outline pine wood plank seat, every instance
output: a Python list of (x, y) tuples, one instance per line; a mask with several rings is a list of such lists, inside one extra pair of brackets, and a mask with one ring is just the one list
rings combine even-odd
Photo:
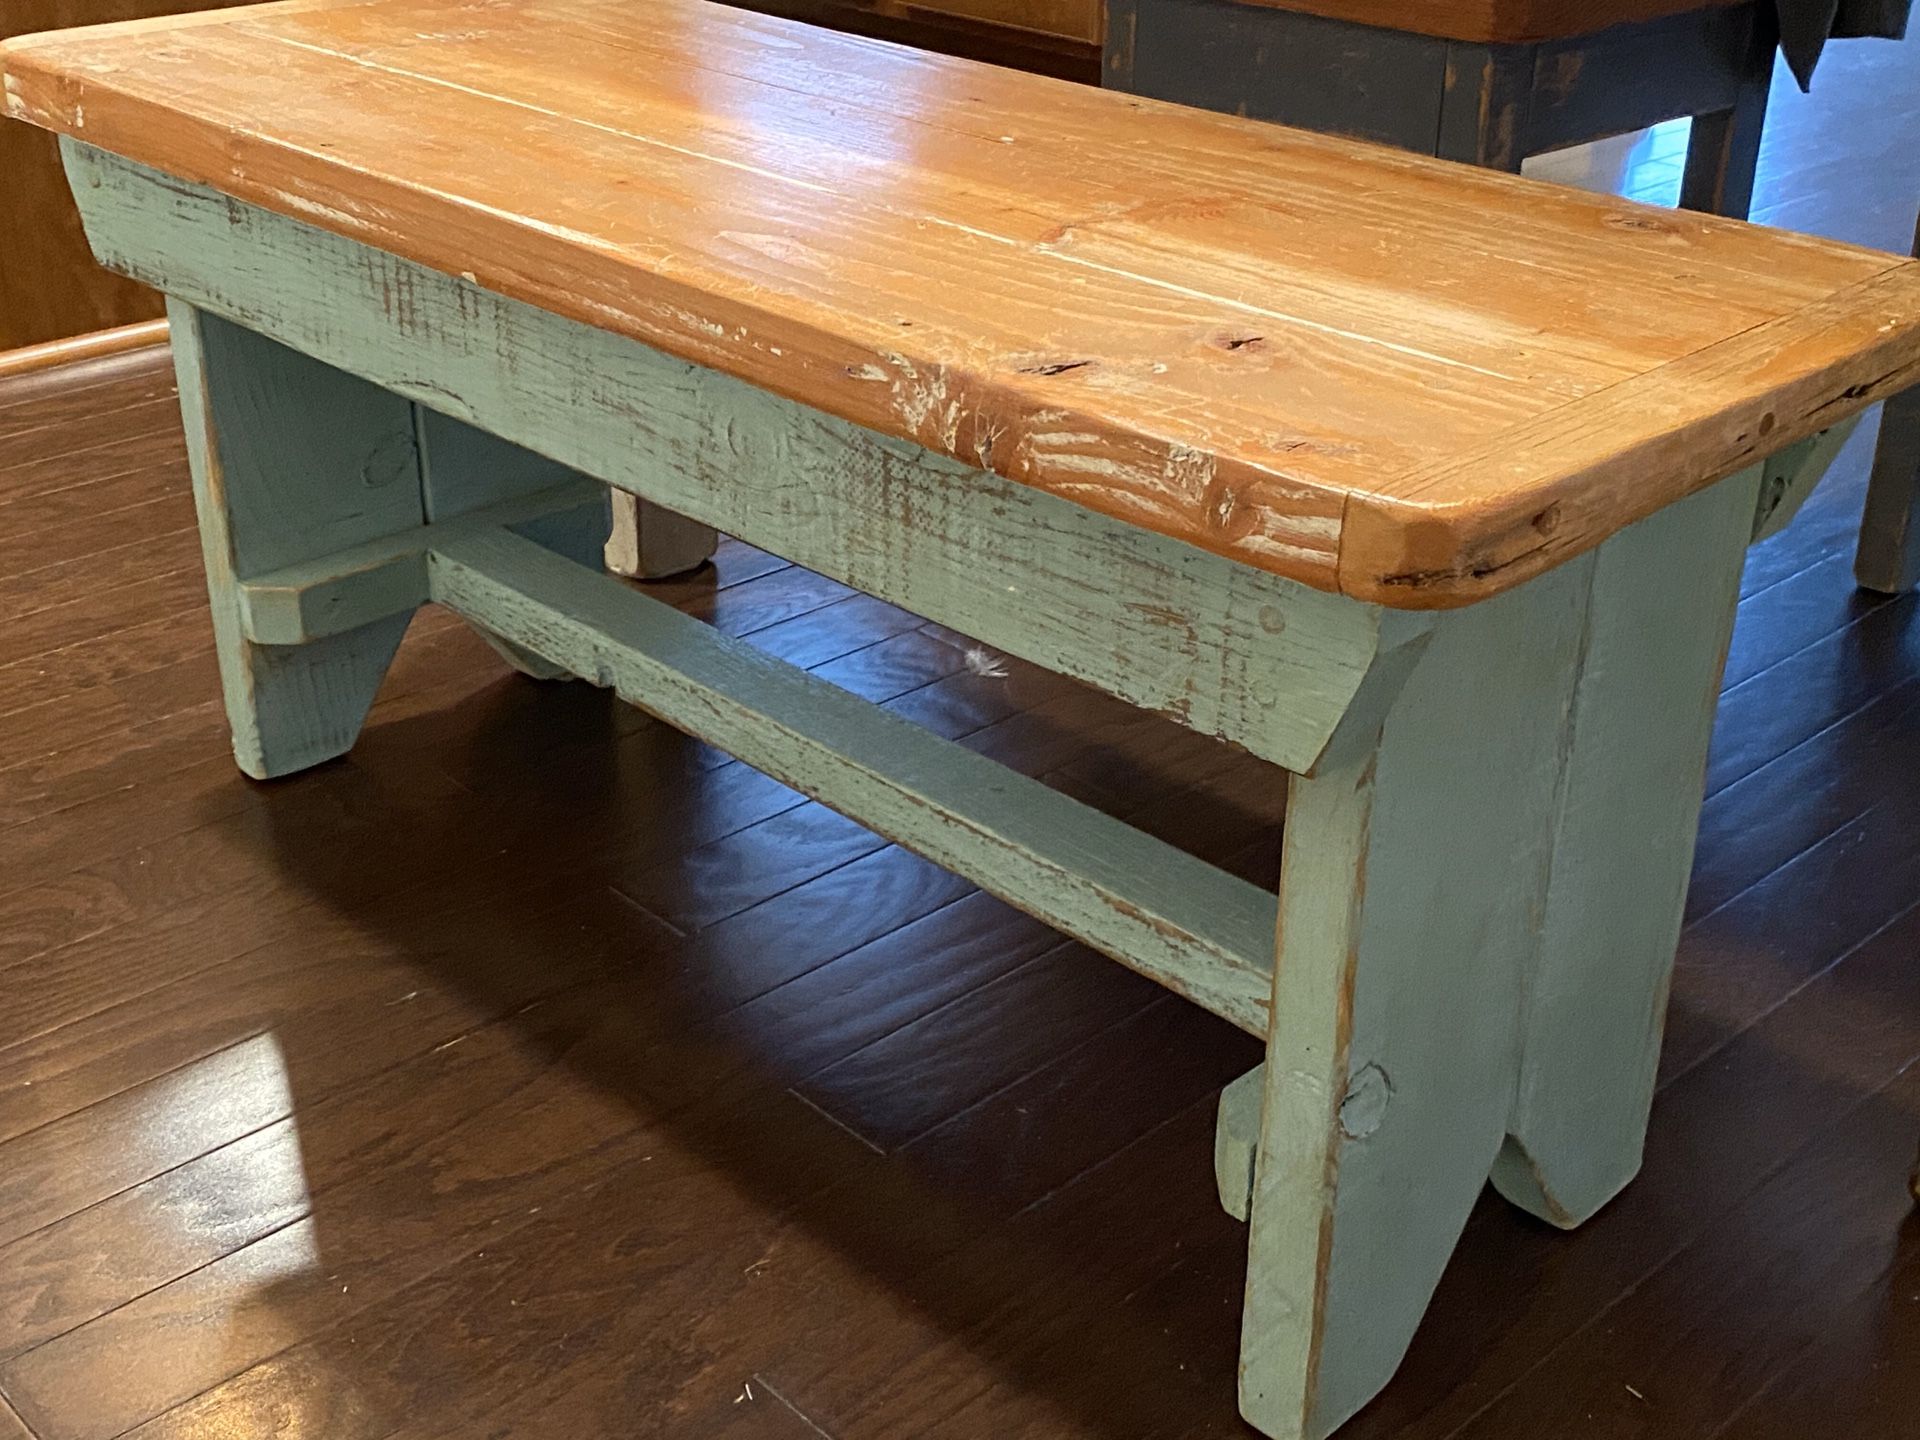
[[(1562, 1226), (1591, 1216), (1638, 1168), (1721, 668), (1747, 544), (1792, 515), (1855, 412), (1920, 376), (1920, 265), (1699, 215), (1671, 215), (1412, 156), (921, 54), (686, 0), (291, 4), (27, 39), (0, 51), (10, 113), (61, 132), (70, 179), (102, 262), (167, 291), (222, 671), (239, 763), (258, 778), (288, 774), (346, 751), (411, 613), (429, 600), (459, 611), (531, 674), (582, 676), (773, 773), (1266, 1039), (1269, 1061), (1223, 1094), (1215, 1166), (1224, 1203), (1250, 1220), (1241, 1407), (1270, 1436), (1325, 1436), (1389, 1381), (1483, 1184)], [(608, 488), (642, 501), (634, 547), (682, 563), (715, 527), (1245, 749), (1290, 771), (1282, 885), (1271, 895), (718, 634), (599, 570)]]

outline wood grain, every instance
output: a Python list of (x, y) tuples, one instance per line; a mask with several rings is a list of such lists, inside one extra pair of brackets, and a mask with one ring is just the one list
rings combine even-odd
[[(1858, 408), (1920, 357), (1920, 269), (1881, 255), (1688, 215), (1669, 215), (1369, 148), (873, 44), (688, 1), (541, 0), (461, 10), (387, 0), (342, 8), (283, 7), (12, 45), (4, 61), (13, 112), (166, 171), (726, 373), (812, 406), (1279, 574), (1409, 609), (1466, 603), (1511, 585), (1817, 425)], [(431, 175), (393, 163), (396, 123), (435, 157)], [(1526, 460), (1479, 477), (1483, 456), (1512, 452)]]

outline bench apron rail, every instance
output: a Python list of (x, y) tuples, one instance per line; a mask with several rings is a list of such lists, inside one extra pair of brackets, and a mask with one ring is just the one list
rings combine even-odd
[[(102, 262), (167, 290), (223, 679), (240, 765), (259, 778), (295, 772), (349, 749), (413, 610), (432, 600), (463, 614), (524, 671), (593, 681), (911, 847), (1267, 1040), (1267, 1062), (1223, 1093), (1214, 1162), (1224, 1204), (1251, 1223), (1240, 1376), (1243, 1413), (1277, 1440), (1320, 1440), (1378, 1392), (1397, 1368), (1484, 1183), (1557, 1225), (1579, 1224), (1638, 1169), (1722, 666), (1748, 542), (1789, 517), (1833, 452), (1834, 440), (1800, 443), (1615, 533), (1596, 548), (1490, 599), (1445, 613), (1406, 614), (1313, 590), (816, 412), (760, 389), (69, 140), (66, 163)], [(1290, 775), (1280, 892), (1270, 895), (714, 631), (600, 572), (609, 485), (656, 505), (664, 565), (698, 554), (712, 525), (1278, 763)]]
[(1423, 629), (1429, 617), (1382, 610), (1237, 563), (791, 402), (742, 382), (300, 223), (66, 139), (67, 168), (101, 262), (379, 386), (867, 592), (1298, 771), (1312, 768), (1379, 650)]

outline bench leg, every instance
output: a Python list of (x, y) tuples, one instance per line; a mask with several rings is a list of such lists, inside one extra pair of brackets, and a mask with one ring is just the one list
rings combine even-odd
[(1749, 471), (1615, 536), (1595, 557), (1581, 672), (1569, 718), (1542, 935), (1528, 987), (1520, 1069), (1506, 1143), (1491, 1176), (1505, 1198), (1551, 1223), (1569, 1228), (1591, 1217), (1638, 1172), (1655, 1082), (1669, 986), (1693, 857), (1710, 737), (1757, 496), (1758, 476)]
[[(264, 643), (249, 637), (247, 583), (419, 531), (420, 527), (580, 480), (574, 472), (187, 304), (169, 302), (171, 329), (222, 680), (237, 761), (246, 774), (262, 779), (292, 774), (349, 750), (411, 618), (415, 604), (406, 602), (350, 629), (328, 628), (293, 643)], [(541, 515), (520, 527), (533, 539), (580, 562), (597, 565), (609, 529), (603, 502)], [(517, 669), (547, 679), (565, 673), (519, 646), (486, 637)]]
[(664, 579), (696, 568), (714, 555), (718, 540), (715, 529), (622, 491), (612, 495), (612, 531), (603, 551), (606, 568), (613, 573), (635, 579)]
[(1591, 1212), (1637, 1168), (1697, 814), (1705, 747), (1760, 476), (1750, 471), (1625, 532), (1603, 548), (1496, 600), (1442, 617), (1430, 634), (1381, 659), (1318, 770), (1292, 779), (1283, 851), (1278, 950), (1267, 1064), (1223, 1092), (1215, 1164), (1224, 1203), (1251, 1212), (1242, 1362), (1242, 1413), (1272, 1437), (1319, 1440), (1372, 1398), (1396, 1369), (1477, 1197), (1490, 1174), (1511, 1199), (1566, 1224)]
[(1371, 1398), (1395, 1371), (1505, 1138), (1518, 1056), (1522, 981), (1533, 951), (1536, 904), (1544, 888), (1562, 728), (1578, 658), (1587, 558), (1495, 600), (1444, 616), (1429, 635), (1380, 660), (1314, 776), (1292, 777), (1283, 846), (1278, 951), (1252, 1192), (1241, 1362), (1241, 1410), (1249, 1421), (1277, 1440), (1319, 1440)]
[(239, 580), (402, 531), (421, 522), (412, 408), (407, 401), (188, 305), (169, 304), (173, 344), (220, 667), (236, 760), (246, 774), (262, 779), (289, 774), (342, 754), (351, 747), (410, 618), (410, 613), (388, 616), (340, 634), (298, 646), (254, 644), (241, 632)]

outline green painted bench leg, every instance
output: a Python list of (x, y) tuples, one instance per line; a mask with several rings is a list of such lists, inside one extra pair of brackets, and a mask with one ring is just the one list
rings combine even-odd
[(1521, 998), (1545, 886), (1563, 732), (1582, 640), (1589, 555), (1500, 598), (1443, 616), (1428, 635), (1382, 655), (1315, 774), (1291, 778), (1280, 891), (1279, 943), (1252, 1192), (1240, 1386), (1242, 1414), (1276, 1440), (1324, 1437), (1373, 1396), (1396, 1370), (1506, 1135), (1518, 1059)]
[(604, 555), (606, 568), (615, 574), (638, 579), (661, 579), (695, 569), (714, 554), (718, 536), (714, 528), (624, 492), (616, 492), (612, 498), (612, 532), (606, 543)]
[(1282, 1440), (1319, 1440), (1376, 1394), (1395, 1370), (1488, 1175), (1510, 1199), (1559, 1224), (1578, 1223), (1618, 1191), (1639, 1165), (1696, 824), (1708, 736), (1762, 474), (1755, 468), (1623, 532), (1603, 548), (1499, 599), (1443, 617), (1428, 636), (1383, 654), (1316, 772), (1292, 778), (1283, 855), (1278, 953), (1267, 1064), (1222, 1092), (1214, 1158), (1223, 1205), (1251, 1219), (1241, 1405), (1249, 1421)]
[(1588, 1219), (1638, 1172), (1656, 1075), (1669, 986), (1690, 874), (1712, 727), (1761, 476), (1750, 470), (1622, 532), (1599, 551), (1593, 567), (1581, 671), (1568, 726), (1552, 844), (1553, 859), (1539, 953), (1529, 982), (1521, 1064), (1508, 1140), (1491, 1174), (1506, 1198), (1551, 1223), (1568, 1228)]
[(404, 530), (422, 521), (412, 410), (409, 402), (190, 306), (170, 303), (171, 329), (222, 680), (237, 761), (245, 773), (262, 779), (289, 774), (342, 754), (352, 745), (410, 618), (409, 611), (301, 646), (259, 645), (243, 637), (237, 581)]
[[(481, 508), (529, 495), (582, 477), (575, 470), (440, 413), (419, 407), (415, 410), (425, 514), (429, 522), (451, 519)], [(609, 516), (605, 503), (540, 521), (538, 538), (545, 546), (596, 569), (609, 542)], [(540, 680), (573, 679), (569, 672), (521, 646), (475, 626), (496, 652), (522, 674)]]

